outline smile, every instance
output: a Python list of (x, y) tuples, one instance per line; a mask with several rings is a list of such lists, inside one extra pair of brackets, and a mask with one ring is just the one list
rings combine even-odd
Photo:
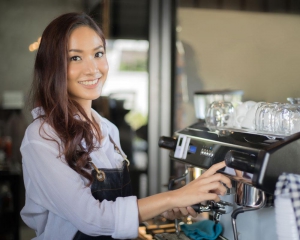
[(79, 84), (82, 84), (88, 86), (95, 85), (99, 80), (99, 78), (98, 78), (94, 80), (83, 81), (79, 81)]

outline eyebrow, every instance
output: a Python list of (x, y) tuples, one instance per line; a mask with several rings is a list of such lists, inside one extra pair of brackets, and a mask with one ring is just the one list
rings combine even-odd
[[(82, 50), (76, 49), (71, 49), (67, 52), (84, 52)], [(104, 49), (105, 48), (101, 45), (93, 49), (94, 51), (97, 50), (102, 49), (100, 48)]]

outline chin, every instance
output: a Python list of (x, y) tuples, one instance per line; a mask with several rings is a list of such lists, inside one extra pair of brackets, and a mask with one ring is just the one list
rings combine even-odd
[(101, 98), (101, 93), (97, 93), (99, 94), (94, 94), (88, 97), (92, 100), (95, 100), (99, 98), (100, 96)]

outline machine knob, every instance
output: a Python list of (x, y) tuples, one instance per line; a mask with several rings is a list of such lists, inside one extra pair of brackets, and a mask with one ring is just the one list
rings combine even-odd
[(175, 151), (177, 143), (177, 139), (175, 139), (171, 137), (169, 137), (161, 136), (159, 139), (159, 144), (158, 142), (159, 147)]
[(242, 152), (235, 151), (233, 150), (229, 150), (225, 156), (225, 160), (226, 166), (239, 170), (250, 173), (254, 173), (256, 158), (252, 155)]

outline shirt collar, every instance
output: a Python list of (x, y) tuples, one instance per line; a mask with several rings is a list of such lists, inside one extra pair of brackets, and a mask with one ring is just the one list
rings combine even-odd
[(46, 114), (45, 113), (42, 107), (37, 107), (35, 108), (34, 108), (31, 112), (33, 119), (35, 119), (42, 115)]

